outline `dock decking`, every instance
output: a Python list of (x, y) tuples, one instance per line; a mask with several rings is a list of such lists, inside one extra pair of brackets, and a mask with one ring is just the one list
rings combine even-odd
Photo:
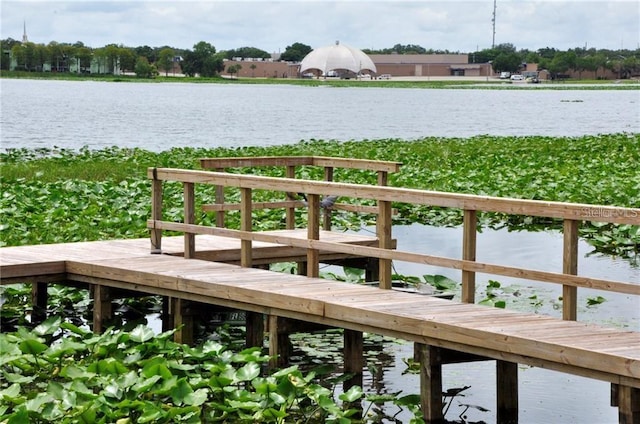
[[(495, 359), (497, 376), (496, 405), (498, 423), (512, 423), (518, 420), (517, 363), (546, 368), (612, 383), (611, 405), (619, 407), (619, 423), (640, 424), (640, 333), (577, 322), (577, 289), (586, 288), (640, 296), (640, 284), (578, 275), (578, 230), (583, 221), (640, 226), (640, 209), (505, 198), (387, 187), (388, 172), (397, 172), (400, 164), (366, 160), (312, 157), (222, 158), (200, 160), (202, 167), (216, 172), (150, 167), (151, 192), (150, 240), (121, 240), (0, 248), (0, 283), (27, 282), (34, 284), (34, 303), (46, 303), (46, 285), (52, 281), (87, 284), (93, 292), (94, 331), (101, 331), (102, 319), (111, 314), (111, 291), (160, 295), (167, 301), (174, 328), (189, 322), (189, 302), (247, 310), (247, 344), (262, 347), (267, 321), (270, 353), (275, 359), (284, 349), (282, 336), (291, 329), (287, 321), (345, 328), (345, 371), (362, 375), (362, 331), (413, 341), (420, 365), (422, 410), (426, 422), (443, 422), (441, 366), (444, 362)], [(487, 212), (562, 220), (563, 232), (562, 271), (551, 272), (476, 261), (478, 214)], [(460, 210), (463, 224), (462, 256), (451, 258), (397, 250), (392, 235), (393, 202)], [(562, 319), (475, 305), (475, 273), (484, 273), (562, 285)], [(391, 290), (393, 260), (453, 268), (461, 271), (461, 303)], [(371, 287), (319, 279), (319, 262), (351, 259), (377, 265), (373, 272), (380, 287)], [(331, 215), (333, 210), (375, 215), (375, 238), (331, 231)], [(258, 209), (284, 208), (284, 231), (254, 231), (253, 216)], [(181, 184), (183, 216), (178, 222), (163, 219), (165, 183)], [(333, 182), (334, 166), (377, 172), (377, 186)], [(227, 173), (225, 167), (284, 166), (286, 178)], [(307, 276), (278, 273), (254, 267), (285, 261), (298, 261)], [(324, 181), (296, 179), (296, 166), (324, 167)], [(197, 224), (196, 208), (216, 214), (216, 227)], [(253, 202), (253, 190), (283, 195), (286, 200)], [(322, 196), (356, 199), (354, 203), (335, 202), (329, 209), (321, 204)], [(213, 186), (216, 195), (196, 199), (196, 185)], [(238, 229), (226, 228), (226, 214), (239, 213)], [(190, 341), (187, 324), (174, 334), (179, 341)], [(225, 192), (234, 192), (238, 204), (225, 202)], [(165, 231), (183, 232), (184, 237), (167, 237)], [(303, 206), (306, 210), (306, 218), (295, 212)], [(299, 221), (305, 222), (306, 229), (295, 229)], [(304, 203), (296, 194), (303, 193)]]
[[(0, 248), (0, 270), (3, 284), (13, 281), (75, 281), (101, 287), (118, 288), (179, 299), (236, 308), (273, 317), (279, 317), (396, 337), (415, 342), (424, 347), (449, 349), (503, 361), (547, 368), (611, 382), (630, 391), (628, 403), (619, 407), (634, 410), (640, 385), (640, 333), (557, 319), (546, 316), (522, 313), (401, 292), (238, 266), (233, 264), (181, 257), (179, 245), (183, 238), (164, 238), (167, 253), (149, 254), (149, 240), (121, 240)], [(212, 256), (215, 252), (207, 243), (218, 244), (217, 237), (199, 237), (200, 246)], [(235, 249), (232, 242), (219, 244), (221, 251)]]

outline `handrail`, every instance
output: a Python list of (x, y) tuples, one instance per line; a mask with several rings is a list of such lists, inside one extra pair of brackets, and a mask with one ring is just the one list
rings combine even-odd
[(212, 158), (200, 158), (200, 164), (203, 169), (213, 169), (247, 167), (282, 166), (310, 166), (355, 169), (385, 172), (398, 172), (402, 163), (391, 161), (385, 161), (362, 159), (342, 158), (315, 156), (262, 156), (260, 157), (234, 157)]
[[(286, 178), (296, 178), (296, 168), (300, 166), (324, 167), (324, 181), (334, 181), (334, 168), (366, 170), (377, 172), (377, 183), (382, 186), (387, 185), (388, 173), (398, 172), (402, 164), (398, 162), (362, 159), (326, 157), (320, 156), (260, 156), (252, 157), (200, 158), (200, 164), (203, 169), (225, 172), (227, 168), (286, 167)], [(290, 203), (296, 199), (294, 193), (286, 193), (287, 199), (278, 204), (274, 202), (253, 205), (255, 209), (282, 207), (286, 209), (286, 228), (291, 229), (295, 228), (295, 208), (303, 204)], [(214, 205), (203, 205), (203, 210), (216, 212), (216, 226), (225, 227), (225, 211), (239, 208), (238, 203), (234, 209), (228, 209), (225, 205), (224, 191), (222, 186), (216, 186)], [(324, 214), (323, 229), (331, 230), (331, 209), (327, 209)], [(331, 208), (338, 210), (353, 210), (353, 205), (337, 203)], [(377, 209), (363, 206), (358, 211), (370, 213), (377, 213)]]
[[(598, 205), (565, 203), (471, 195), (402, 188), (259, 176), (164, 168), (149, 168), (148, 175), (153, 181), (152, 218), (148, 221), (153, 247), (159, 250), (162, 230), (185, 231), (185, 257), (193, 257), (195, 250), (192, 240), (196, 234), (208, 234), (242, 239), (241, 262), (243, 266), (251, 266), (251, 241), (263, 241), (307, 249), (308, 276), (317, 276), (319, 250), (380, 258), (380, 287), (391, 288), (390, 261), (397, 260), (447, 267), (462, 270), (462, 302), (475, 303), (475, 274), (479, 272), (554, 283), (563, 285), (563, 319), (576, 320), (577, 300), (577, 288), (581, 287), (636, 295), (640, 295), (640, 284), (577, 276), (577, 255), (578, 227), (581, 221), (588, 221), (640, 225), (640, 209)], [(479, 262), (475, 261), (477, 216), (478, 211), (563, 219), (564, 225), (564, 251), (562, 273), (557, 273)], [(463, 259), (455, 259), (395, 250), (384, 240), (391, 240), (391, 202), (395, 202), (463, 209)], [(330, 194), (353, 198), (377, 200), (378, 204), (377, 227), (379, 247), (357, 246), (319, 240), (319, 196)], [(286, 192), (305, 192), (308, 198), (308, 237), (304, 239), (251, 231), (252, 189), (259, 189)], [(241, 230), (235, 230), (195, 225), (189, 215), (193, 209), (192, 185), (197, 183), (240, 188), (243, 194), (241, 204)], [(179, 223), (162, 221), (162, 213), (157, 208), (162, 204), (157, 198), (161, 193), (162, 181), (179, 181), (185, 185), (185, 223)]]

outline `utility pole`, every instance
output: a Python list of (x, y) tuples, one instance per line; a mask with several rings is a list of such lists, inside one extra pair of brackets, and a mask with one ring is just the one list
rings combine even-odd
[(494, 0), (493, 12), (492, 23), (493, 32), (492, 45), (492, 49), (495, 48), (495, 37), (496, 31), (495, 27), (496, 23), (496, 11), (497, 3), (496, 5), (497, 0)]

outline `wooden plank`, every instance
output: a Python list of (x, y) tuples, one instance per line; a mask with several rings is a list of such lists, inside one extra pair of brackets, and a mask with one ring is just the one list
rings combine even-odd
[[(286, 208), (288, 209), (306, 207), (306, 206), (302, 201), (296, 200), (289, 200), (286, 201), (253, 202), (252, 206), (254, 210), (263, 209)], [(201, 210), (208, 212), (233, 211), (241, 210), (241, 204), (237, 203), (226, 203), (224, 204), (206, 204), (201, 206)]]
[[(462, 258), (465, 261), (470, 261), (472, 262), (476, 260), (476, 246), (477, 224), (477, 214), (475, 210), (471, 210), (465, 209), (463, 212), (463, 235)], [(464, 303), (475, 303), (475, 292), (476, 288), (475, 279), (475, 272), (466, 270), (462, 270), (462, 275), (461, 279), (462, 289), (461, 298)]]
[[(563, 274), (577, 275), (578, 267), (578, 251), (579, 229), (579, 221), (565, 219), (563, 222)], [(568, 285), (563, 285), (563, 296), (562, 300), (563, 310), (563, 319), (576, 321), (577, 317), (577, 287)]]
[[(184, 220), (185, 224), (195, 224), (195, 188), (193, 183), (184, 183), (183, 186), (184, 210)], [(184, 237), (184, 257), (188, 259), (195, 257), (195, 233), (185, 232)]]
[[(392, 234), (392, 225), (391, 202), (385, 201), (378, 201), (378, 216), (376, 230), (379, 243), (378, 247), (381, 249), (393, 249)], [(379, 259), (379, 287), (383, 289), (391, 289), (392, 285), (392, 261), (389, 259)]]
[[(295, 229), (295, 206), (288, 206), (286, 209), (286, 229)], [(296, 175), (296, 167), (292, 165), (286, 165), (286, 177), (291, 179), (295, 179)], [(288, 197), (295, 199), (294, 195), (287, 193)]]
[(56, 274), (62, 274), (65, 270), (65, 265), (63, 261), (26, 262), (10, 264), (5, 264), (4, 259), (6, 258), (2, 258), (2, 262), (0, 266), (0, 273), (1, 277), (0, 284), (6, 284), (11, 283), (10, 280), (12, 279), (28, 277), (35, 277)]
[[(312, 240), (319, 240), (320, 236), (320, 212), (319, 214), (320, 207), (319, 205), (320, 201), (319, 196), (315, 194), (311, 194), (307, 195), (308, 203), (307, 234), (307, 239)], [(319, 275), (319, 250), (308, 246), (307, 251), (307, 276), (311, 278), (317, 278)]]
[(637, 225), (640, 221), (640, 208), (625, 208), (612, 206), (539, 201), (540, 200), (515, 199), (455, 193), (440, 192), (411, 189), (318, 181), (210, 172), (204, 171), (164, 168), (150, 168), (148, 177), (152, 178), (154, 171), (159, 179), (198, 183), (219, 184), (227, 186), (263, 189), (287, 192), (301, 192), (320, 195), (333, 195), (391, 201), (401, 201), (407, 203), (482, 211), (491, 211), (519, 215), (538, 216), (552, 218)]
[(152, 224), (158, 227), (169, 230), (182, 231), (198, 231), (204, 234), (219, 235), (257, 241), (272, 242), (310, 249), (323, 250), (343, 253), (356, 256), (371, 257), (419, 263), (490, 274), (508, 276), (523, 279), (527, 279), (616, 292), (636, 295), (640, 295), (640, 285), (632, 283), (542, 271), (470, 261), (459, 260), (409, 252), (371, 247), (329, 242), (321, 240), (305, 239), (267, 234), (260, 232), (245, 232), (236, 230), (222, 229), (200, 226), (188, 226), (184, 224), (163, 222)]
[[(327, 231), (331, 230), (332, 225), (331, 220), (332, 213), (331, 208), (325, 208), (323, 211), (323, 216), (322, 229)], [(333, 181), (334, 177), (334, 170), (333, 166), (324, 166), (324, 181)]]
[[(153, 172), (151, 210), (151, 218), (155, 221), (161, 221), (163, 216), (162, 212), (163, 198), (163, 181), (157, 179), (155, 172)], [(151, 230), (151, 252), (156, 254), (162, 252), (162, 230), (153, 228)]]
[[(242, 206), (241, 215), (241, 230), (247, 232), (252, 232), (252, 190), (249, 188), (241, 188), (241, 202)], [(241, 258), (240, 262), (242, 267), (252, 267), (252, 240), (241, 240)]]

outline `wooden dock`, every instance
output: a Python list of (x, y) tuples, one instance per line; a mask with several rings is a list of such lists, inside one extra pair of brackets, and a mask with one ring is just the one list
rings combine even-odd
[[(639, 282), (620, 282), (577, 276), (577, 228), (585, 210), (596, 206), (492, 198), (330, 182), (318, 182), (231, 174), (219, 172), (154, 169), (148, 171), (153, 181), (153, 209), (149, 225), (152, 239), (108, 241), (0, 248), (0, 270), (3, 284), (28, 281), (41, 290), (50, 282), (77, 282), (91, 287), (94, 294), (94, 330), (100, 330), (102, 318), (110, 313), (110, 292), (115, 289), (162, 296), (171, 301), (174, 324), (181, 324), (190, 318), (183, 313), (186, 302), (216, 305), (247, 311), (247, 343), (262, 346), (265, 330), (269, 336), (269, 352), (276, 357), (282, 352), (282, 328), (288, 320), (345, 328), (345, 371), (361, 374), (364, 366), (362, 356), (362, 331), (413, 341), (421, 369), (422, 409), (427, 422), (443, 422), (441, 368), (445, 362), (485, 359), (497, 360), (497, 422), (504, 423), (518, 421), (517, 364), (525, 364), (606, 381), (612, 383), (612, 405), (619, 407), (619, 423), (640, 422), (640, 333), (579, 322), (574, 309), (579, 286), (640, 295)], [(554, 273), (475, 262), (476, 211), (486, 210), (564, 219), (565, 242), (563, 271)], [(462, 259), (437, 257), (395, 250), (391, 233), (391, 204), (393, 200), (462, 208), (465, 216), (465, 235), (462, 248)], [(527, 278), (563, 285), (565, 307), (563, 319), (474, 305), (476, 271)], [(458, 268), (462, 274), (462, 303), (390, 290), (390, 264), (393, 259)], [(261, 232), (251, 230), (252, 188), (308, 193), (308, 228)], [(376, 199), (378, 221), (376, 237), (365, 237), (320, 230), (320, 196), (333, 193)], [(236, 187), (242, 192), (240, 205), (218, 203), (204, 207), (222, 212), (238, 209), (242, 215), (240, 230), (197, 225), (194, 221), (195, 204), (193, 186), (197, 183)], [(378, 260), (379, 288), (317, 279), (320, 261), (360, 257)], [(184, 221), (179, 223), (162, 221), (162, 180), (181, 181), (184, 185)], [(640, 209), (596, 207), (609, 212), (589, 219), (640, 225)], [(306, 276), (278, 273), (254, 266), (287, 260), (305, 262)], [(184, 237), (162, 237), (164, 230), (183, 231)], [(289, 200), (284, 201), (285, 208), (297, 207)], [(176, 333), (179, 339), (188, 335)]]

